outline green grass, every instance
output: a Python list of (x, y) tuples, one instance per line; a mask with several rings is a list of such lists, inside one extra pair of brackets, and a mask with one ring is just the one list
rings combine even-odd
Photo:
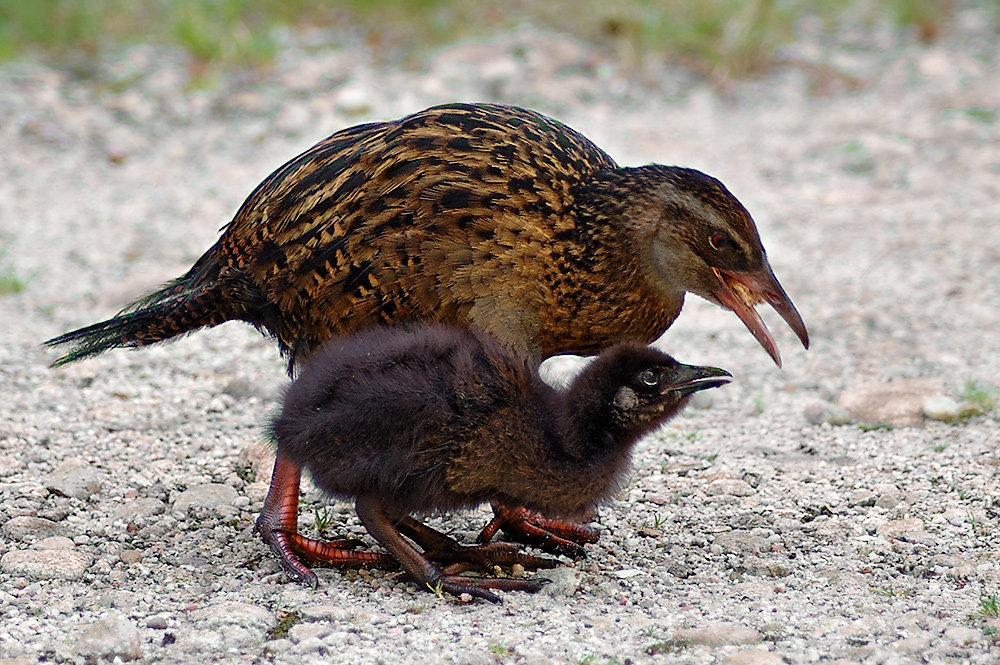
[(968, 405), (968, 413), (964, 414), (967, 417), (975, 415), (983, 415), (991, 411), (996, 408), (998, 401), (998, 391), (995, 387), (985, 384), (973, 379), (965, 380), (962, 389), (958, 391), (958, 397)]
[(27, 288), (27, 283), (26, 279), (20, 276), (12, 265), (7, 264), (6, 257), (7, 247), (0, 248), (0, 296), (12, 295), (16, 295), (23, 292)]
[(283, 613), (279, 612), (280, 617), (277, 623), (268, 633), (268, 639), (280, 639), (286, 637), (290, 628), (301, 621), (301, 616), (296, 612), (292, 611)]
[(980, 609), (979, 614), (984, 617), (989, 618), (993, 618), (1000, 617), (1000, 598), (995, 595), (990, 596), (985, 596), (980, 598)]
[(673, 638), (662, 640), (649, 645), (644, 650), (647, 655), (653, 656), (663, 654), (674, 654), (679, 653), (693, 646), (693, 641), (686, 638)]
[(34, 53), (69, 68), (119, 45), (138, 42), (177, 45), (190, 54), (195, 72), (234, 67), (259, 67), (272, 61), (279, 47), (278, 29), (334, 28), (345, 34), (360, 34), (376, 53), (395, 61), (418, 60), (438, 46), (464, 39), (484, 37), (525, 24), (566, 32), (631, 64), (670, 61), (716, 76), (743, 76), (767, 69), (779, 48), (793, 41), (804, 17), (815, 17), (824, 32), (833, 33), (842, 24), (887, 24), (912, 33), (924, 41), (933, 41), (948, 27), (958, 7), (981, 6), (995, 22), (1000, 14), (996, 0), (889, 0), (875, 4), (867, 0), (632, 0), (624, 3), (601, 0), (512, 0), (506, 4), (486, 0), (0, 0), (0, 58), (15, 58)]

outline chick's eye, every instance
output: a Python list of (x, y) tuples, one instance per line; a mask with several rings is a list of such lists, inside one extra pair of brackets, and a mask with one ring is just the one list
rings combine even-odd
[(730, 248), (735, 246), (735, 244), (725, 233), (714, 233), (709, 239), (710, 244), (714, 249), (719, 250), (726, 248)]
[(659, 381), (660, 373), (654, 369), (646, 369), (639, 376), (640, 381), (647, 386), (656, 386)]

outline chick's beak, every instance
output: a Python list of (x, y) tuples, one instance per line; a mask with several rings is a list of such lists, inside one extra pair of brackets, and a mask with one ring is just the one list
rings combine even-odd
[(686, 395), (702, 390), (721, 386), (730, 382), (732, 376), (729, 372), (718, 368), (679, 364), (671, 373), (669, 380), (664, 387), (664, 392), (675, 392)]
[(758, 303), (768, 302), (793, 330), (806, 349), (809, 345), (808, 332), (797, 310), (777, 280), (766, 261), (761, 270), (755, 273), (736, 273), (712, 268), (719, 281), (719, 287), (713, 294), (722, 305), (732, 310), (742, 321), (780, 368), (781, 362), (778, 347), (769, 331), (754, 308)]

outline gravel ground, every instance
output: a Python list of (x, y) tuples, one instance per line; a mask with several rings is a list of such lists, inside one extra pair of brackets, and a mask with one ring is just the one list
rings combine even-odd
[[(33, 64), (0, 68), (0, 387), (0, 663), (85, 662), (102, 658), (153, 662), (400, 663), (901, 663), (998, 662), (1000, 555), (996, 543), (1000, 427), (995, 414), (973, 415), (954, 424), (928, 419), (961, 417), (972, 380), (988, 395), (1000, 370), (1000, 47), (980, 16), (969, 13), (941, 43), (921, 48), (876, 31), (849, 35), (835, 48), (805, 41), (787, 50), (786, 65), (765, 79), (712, 89), (679, 70), (625, 72), (569, 39), (523, 31), (493, 42), (447, 48), (418, 73), (384, 69), (358, 44), (331, 51), (288, 46), (266, 80), (192, 91), (180, 58), (140, 46), (107, 63), (98, 82), (82, 82)], [(457, 100), (499, 100), (538, 108), (581, 130), (624, 164), (671, 163), (699, 168), (722, 179), (755, 215), (775, 271), (809, 325), (813, 348), (804, 352), (776, 316), (766, 316), (785, 354), (778, 370), (734, 316), (694, 298), (660, 344), (683, 361), (727, 367), (737, 378), (639, 445), (628, 489), (600, 514), (601, 540), (581, 562), (545, 574), (555, 580), (537, 595), (510, 592), (499, 606), (421, 592), (392, 573), (321, 570), (318, 591), (292, 584), (251, 530), (265, 493), (269, 467), (260, 432), (286, 379), (274, 346), (244, 325), (231, 324), (142, 352), (118, 351), (55, 371), (41, 340), (100, 319), (182, 271), (210, 245), (252, 187), (283, 161), (340, 127)], [(471, 538), (488, 514), (485, 510), (432, 521), (461, 538)], [(329, 508), (330, 536), (363, 533), (347, 505)], [(310, 529), (324, 500), (307, 487), (300, 520)], [(547, 366), (553, 377), (572, 369), (572, 359)]]

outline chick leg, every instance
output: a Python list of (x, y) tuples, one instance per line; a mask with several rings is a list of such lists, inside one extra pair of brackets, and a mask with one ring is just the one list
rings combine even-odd
[(354, 551), (357, 541), (343, 540), (325, 542), (303, 537), (297, 531), (298, 496), (301, 473), (301, 468), (288, 459), (279, 447), (268, 495), (254, 529), (279, 557), (285, 569), (299, 581), (315, 588), (319, 585), (317, 575), (299, 558), (340, 567), (357, 567), (393, 570), (398, 567), (392, 558), (380, 553), (368, 551)]
[(457, 596), (464, 593), (494, 602), (501, 602), (499, 598), (488, 589), (497, 589), (507, 591), (516, 590), (534, 592), (541, 588), (542, 583), (519, 579), (472, 577), (446, 574), (418, 551), (402, 536), (393, 520), (377, 500), (365, 497), (359, 497), (356, 502), (356, 511), (362, 523), (373, 537), (397, 559), (407, 573), (418, 585), (433, 591), (442, 590)]
[(522, 507), (513, 508), (494, 501), (493, 507), (495, 516), (483, 529), (477, 539), (480, 544), (489, 543), (499, 530), (503, 530), (512, 540), (533, 545), (549, 553), (565, 555), (574, 558), (583, 558), (586, 552), (581, 544), (598, 542), (598, 534), (585, 525), (567, 521), (550, 520), (539, 514)]
[(455, 540), (411, 517), (406, 517), (398, 525), (400, 532), (424, 549), (423, 556), (435, 562), (448, 565), (444, 570), (449, 573), (455, 573), (474, 568), (478, 568), (486, 572), (492, 572), (496, 566), (512, 566), (518, 563), (526, 569), (547, 569), (560, 566), (561, 562), (555, 559), (540, 557), (523, 553), (518, 546), (508, 543), (492, 543), (475, 546), (463, 546)]

